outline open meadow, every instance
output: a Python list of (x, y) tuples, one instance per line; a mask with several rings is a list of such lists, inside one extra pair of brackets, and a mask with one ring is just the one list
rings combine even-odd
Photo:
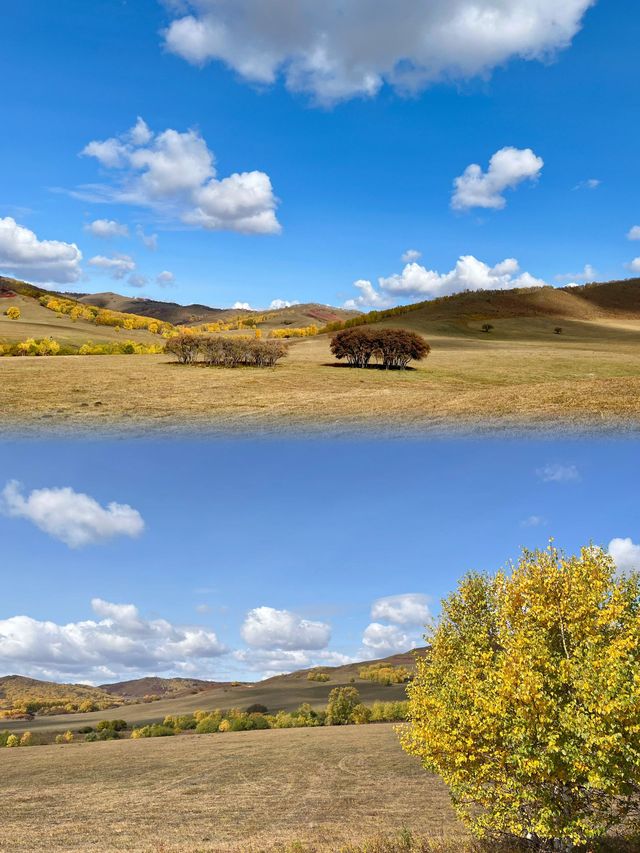
[(284, 431), (338, 435), (364, 431), (401, 433), (499, 431), (505, 429), (547, 431), (626, 431), (640, 428), (640, 319), (608, 319), (564, 321), (562, 335), (553, 334), (553, 320), (535, 318), (497, 319), (490, 335), (482, 332), (478, 323), (443, 321), (422, 322), (409, 314), (402, 324), (423, 334), (432, 347), (430, 356), (410, 370), (397, 372), (351, 369), (332, 358), (327, 335), (291, 343), (289, 356), (273, 369), (217, 368), (178, 365), (167, 355), (0, 358), (0, 405), (3, 431), (38, 434), (51, 429), (89, 435), (97, 429), (125, 433), (229, 432), (278, 434)]
[(421, 769), (419, 762), (403, 753), (391, 724), (260, 731), (62, 745), (3, 751), (1, 790), (6, 807), (0, 826), (0, 850), (15, 853), (77, 853), (94, 850), (104, 853), (205, 853), (219, 851), (297, 850), (293, 842), (303, 842), (317, 850), (336, 851), (342, 845), (382, 834), (397, 837), (404, 829), (435, 838), (465, 836), (450, 807), (447, 787)]

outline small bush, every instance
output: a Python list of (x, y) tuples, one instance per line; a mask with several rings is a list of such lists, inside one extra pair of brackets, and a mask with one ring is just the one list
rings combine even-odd
[(152, 724), (136, 728), (134, 728), (131, 734), (131, 739), (137, 739), (155, 737), (161, 737), (172, 736), (176, 733), (173, 728), (159, 724)]
[(6, 747), (11, 748), (19, 747), (20, 743), (19, 739), (16, 735), (12, 734), (8, 736), (6, 743)]
[(27, 731), (22, 734), (20, 741), (20, 746), (22, 747), (31, 746), (33, 742), (33, 737), (31, 731)]
[(268, 713), (268, 708), (260, 703), (256, 703), (251, 705), (246, 709), (246, 713), (251, 714), (264, 714)]
[(4, 311), (5, 315), (8, 319), (15, 320), (19, 319), (21, 315), (20, 309), (16, 306), (11, 306)]
[(492, 324), (486, 323), (484, 324), (483, 324), (481, 328), (484, 333), (487, 333), (491, 332), (494, 328)]
[(110, 730), (118, 732), (128, 730), (128, 724), (125, 720), (119, 719), (113, 720), (103, 720), (97, 723), (96, 727), (96, 731), (101, 732), (106, 730)]

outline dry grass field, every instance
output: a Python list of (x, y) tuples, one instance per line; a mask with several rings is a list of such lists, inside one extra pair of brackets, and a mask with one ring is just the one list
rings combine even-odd
[(382, 433), (468, 432), (531, 429), (537, 431), (636, 431), (640, 426), (640, 319), (564, 320), (562, 335), (552, 334), (557, 321), (537, 317), (495, 319), (493, 332), (484, 335), (478, 321), (425, 320), (417, 315), (403, 318), (403, 326), (419, 330), (433, 346), (431, 356), (413, 370), (402, 372), (351, 369), (335, 364), (326, 335), (292, 344), (289, 358), (272, 370), (186, 367), (172, 363), (167, 356), (110, 356), (0, 359), (0, 407), (4, 433), (54, 431), (92, 434), (96, 430), (126, 434), (170, 433), (174, 432), (276, 434), (289, 431), (337, 436), (368, 431)]
[(276, 730), (39, 747), (2, 751), (1, 793), (4, 806), (0, 829), (0, 850), (10, 853), (83, 853), (93, 850), (103, 853), (212, 853), (216, 851), (295, 851), (305, 849), (337, 851), (341, 846), (381, 834), (397, 837), (404, 829), (429, 837), (455, 839), (465, 835), (450, 807), (447, 790), (439, 780), (423, 772), (418, 762), (402, 752), (391, 724)]

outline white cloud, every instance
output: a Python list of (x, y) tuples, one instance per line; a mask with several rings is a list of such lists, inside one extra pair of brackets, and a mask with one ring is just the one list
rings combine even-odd
[(631, 261), (628, 265), (628, 269), (632, 272), (636, 273), (640, 273), (640, 257), (637, 257)]
[(156, 276), (156, 281), (159, 285), (163, 286), (167, 286), (171, 285), (175, 283), (175, 275), (171, 271), (165, 270)]
[(470, 164), (461, 175), (454, 180), (454, 190), (451, 205), (454, 209), (463, 210), (474, 208), (502, 209), (507, 204), (503, 194), (507, 189), (513, 189), (526, 180), (535, 181), (539, 176), (545, 162), (530, 149), (518, 149), (511, 147), (504, 147), (491, 156), (488, 171), (484, 172), (479, 164)]
[(236, 301), (231, 307), (232, 309), (239, 310), (245, 310), (250, 311), (254, 310), (251, 305), (247, 302)]
[(381, 620), (399, 625), (425, 626), (431, 617), (429, 609), (429, 597), (419, 593), (407, 593), (379, 598), (373, 604), (371, 610), (371, 620)]
[(358, 659), (338, 652), (327, 650), (311, 651), (274, 649), (276, 650), (251, 649), (249, 650), (238, 650), (233, 653), (234, 658), (244, 664), (249, 671), (258, 672), (264, 678), (316, 666), (338, 666), (356, 662)]
[(415, 634), (403, 630), (395, 625), (387, 625), (372, 621), (365, 629), (362, 640), (364, 655), (370, 657), (385, 657), (396, 653), (405, 652), (418, 646), (419, 641)]
[(129, 230), (127, 225), (119, 223), (115, 220), (101, 219), (97, 219), (85, 225), (83, 230), (99, 238), (106, 239), (117, 237), (129, 237)]
[(278, 310), (291, 307), (300, 304), (298, 300), (288, 301), (290, 300), (275, 299), (270, 302), (269, 306), (269, 310)]
[(158, 235), (154, 233), (147, 235), (141, 225), (136, 226), (136, 235), (145, 246), (148, 249), (152, 251), (156, 251), (158, 247)]
[(574, 273), (560, 274), (555, 277), (558, 282), (567, 282), (569, 286), (574, 286), (581, 282), (592, 282), (596, 280), (598, 274), (596, 269), (591, 264), (586, 264), (582, 272), (578, 273)]
[(134, 260), (131, 256), (124, 254), (115, 254), (110, 257), (99, 255), (92, 257), (88, 262), (90, 265), (108, 272), (115, 280), (121, 280), (136, 269), (136, 264)]
[(39, 283), (72, 283), (78, 281), (82, 272), (80, 265), (82, 254), (76, 243), (68, 243), (55, 240), (39, 240), (35, 233), (29, 229), (20, 225), (11, 217), (0, 218), (0, 270), (11, 275), (19, 275)]
[(137, 288), (143, 288), (148, 284), (149, 280), (146, 276), (139, 274), (133, 274), (129, 276), (127, 281), (130, 286)]
[(640, 571), (640, 545), (634, 543), (631, 538), (613, 538), (609, 544), (608, 551), (615, 563), (618, 570), (622, 572)]
[[(276, 217), (277, 200), (274, 194), (269, 176), (259, 171), (236, 173), (224, 178), (217, 178), (214, 156), (198, 131), (192, 130), (181, 133), (171, 128), (154, 135), (140, 119), (135, 128), (118, 137), (89, 143), (81, 153), (94, 158), (105, 168), (118, 171), (118, 181), (114, 186), (96, 185), (81, 190), (77, 195), (97, 201), (111, 201), (150, 208), (168, 218), (176, 218), (183, 223), (209, 230), (226, 230), (255, 234), (278, 234), (281, 229)], [(138, 230), (137, 234), (153, 248), (155, 244), (155, 235), (145, 239)]]
[(535, 515), (531, 515), (525, 519), (521, 522), (521, 526), (530, 528), (542, 526), (546, 524), (546, 520), (541, 516)]
[(555, 482), (559, 483), (580, 481), (580, 474), (576, 466), (572, 464), (557, 464), (548, 464), (536, 470), (537, 477), (544, 482)]
[(246, 643), (250, 646), (263, 649), (296, 650), (314, 650), (326, 648), (331, 636), (331, 629), (328, 624), (306, 620), (287, 610), (278, 610), (270, 607), (262, 606), (249, 611), (241, 628), (241, 634)]
[(599, 187), (602, 182), (598, 179), (590, 178), (579, 182), (573, 189), (574, 191), (579, 190), (585, 189), (589, 190), (593, 190)]
[(344, 308), (386, 308), (393, 304), (396, 297), (405, 300), (434, 298), (466, 290), (503, 290), (521, 287), (540, 287), (545, 285), (544, 281), (535, 278), (527, 272), (520, 272), (518, 261), (512, 258), (506, 259), (492, 267), (470, 255), (459, 257), (454, 269), (443, 274), (416, 263), (408, 263), (401, 273), (378, 279), (379, 290), (375, 289), (370, 281), (362, 280), (355, 282), (354, 286), (360, 290), (360, 296), (345, 302)]
[(25, 497), (18, 482), (9, 481), (1, 494), (0, 509), (8, 517), (28, 519), (41, 530), (63, 542), (71, 548), (77, 548), (101, 542), (117, 536), (137, 537), (144, 531), (144, 522), (139, 512), (128, 505), (111, 502), (105, 508), (90, 496), (76, 492), (70, 488), (46, 488), (35, 490)]
[(627, 234), (627, 239), (634, 241), (640, 240), (640, 225), (636, 225), (631, 228)]
[(362, 279), (354, 282), (354, 287), (360, 291), (360, 295), (344, 302), (344, 308), (350, 310), (360, 310), (369, 308), (374, 309), (384, 309), (393, 306), (393, 300), (387, 296), (376, 291), (374, 287), (370, 281)]
[(402, 263), (409, 263), (418, 261), (421, 258), (422, 254), (420, 251), (413, 249), (408, 249), (401, 257)]
[(201, 627), (176, 626), (163, 619), (145, 620), (133, 604), (114, 604), (95, 597), (91, 603), (96, 618), (64, 625), (49, 621), (40, 621), (21, 614), (0, 621), (0, 670), (18, 670), (35, 676), (95, 680), (126, 675), (147, 675), (151, 672), (175, 670), (190, 662), (207, 661), (227, 651), (214, 632)]
[(500, 0), (434, 0), (418, 3), (413, 0), (379, 3), (373, 11), (369, 0), (353, 0), (339, 5), (308, 0), (243, 0), (188, 0), (174, 6), (177, 16), (164, 33), (167, 48), (197, 66), (212, 60), (222, 61), (250, 83), (272, 84), (282, 75), (289, 91), (309, 93), (319, 102), (330, 103), (358, 96), (375, 96), (385, 83), (403, 92), (418, 91), (437, 81), (451, 81), (486, 75), (513, 58), (543, 61), (568, 46), (580, 27), (583, 16), (595, 0)]

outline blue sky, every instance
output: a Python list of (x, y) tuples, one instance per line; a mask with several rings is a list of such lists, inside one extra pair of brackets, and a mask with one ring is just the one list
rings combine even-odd
[(468, 569), (495, 571), (518, 556), (521, 547), (544, 547), (551, 535), (569, 553), (592, 541), (611, 550), (622, 570), (640, 566), (636, 493), (640, 464), (634, 445), (624, 441), (247, 442), (238, 440), (211, 442), (13, 442), (0, 445), (3, 496), (0, 529), (6, 575), (0, 607), (0, 673), (16, 672), (60, 679), (103, 681), (149, 673), (256, 679), (271, 672), (387, 654), (419, 642), (426, 610), (437, 616), (439, 603)]
[[(242, 301), (261, 308), (276, 299), (342, 304), (361, 295), (360, 307), (410, 301), (455, 289), (543, 281), (553, 284), (630, 276), (640, 247), (626, 236), (639, 222), (637, 41), (640, 7), (607, 0), (539, 3), (540, 18), (525, 26), (526, 2), (509, 0), (513, 33), (500, 48), (478, 23), (469, 34), (455, 29), (443, 7), (465, 11), (469, 0), (421, 5), (409, 0), (378, 7), (378, 17), (367, 15), (364, 0), (354, 0), (346, 12), (300, 0), (297, 19), (283, 0), (161, 3), (155, 0), (72, 2), (60, 8), (43, 0), (24, 0), (4, 16), (0, 40), (3, 133), (0, 148), (0, 272), (84, 291), (114, 290), (172, 300), (226, 306)], [(157, 154), (167, 129), (185, 135), (215, 155), (216, 171), (176, 191), (148, 184), (149, 152)], [(545, 165), (506, 163), (514, 188), (500, 188), (504, 173), (481, 181), (482, 202), (505, 207), (467, 205), (452, 210), (453, 180), (477, 163), (485, 179), (491, 156), (505, 148), (530, 152)], [(105, 165), (105, 154), (78, 156), (90, 143), (119, 140), (120, 165)], [(130, 236), (98, 237), (84, 229), (98, 219), (126, 227)], [(135, 144), (125, 135), (140, 115), (149, 129)], [(401, 256), (410, 248), (422, 253), (407, 274)], [(172, 171), (187, 180), (192, 159)], [(155, 251), (136, 234), (140, 227), (147, 240), (157, 234)], [(354, 288), (355, 281), (371, 281), (373, 289)], [(411, 44), (412, 32), (425, 35), (419, 45)], [(252, 176), (224, 183), (235, 172)], [(476, 259), (454, 269), (460, 256)], [(224, 39), (216, 41), (216, 26), (224, 27)], [(311, 51), (322, 42), (328, 56)]]

